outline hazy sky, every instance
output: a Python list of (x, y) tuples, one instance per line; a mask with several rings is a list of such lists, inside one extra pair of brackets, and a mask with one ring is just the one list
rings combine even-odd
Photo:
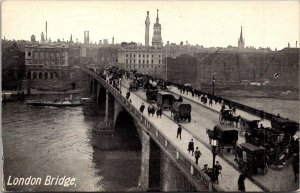
[(207, 47), (218, 46), (225, 47), (229, 45), (236, 46), (240, 32), (240, 27), (243, 26), (243, 33), (245, 40), (246, 46), (281, 48), (286, 47), (288, 42), (291, 42), (291, 47), (295, 47), (296, 39), (299, 43), (299, 1), (200, 1), (83, 1), (15, 1), (9, 0), (2, 3), (2, 37), (9, 39), (24, 39), (29, 40), (33, 33), (39, 41), (42, 30), (45, 34), (45, 21), (48, 21), (48, 36), (52, 40), (63, 39), (68, 40), (72, 33), (74, 42), (77, 37), (79, 41), (83, 42), (83, 35), (85, 30), (89, 30), (91, 41), (97, 42), (101, 39), (108, 38), (110, 43), (113, 36), (115, 37), (115, 42), (130, 41), (140, 42), (144, 44), (145, 23), (146, 11), (150, 11), (150, 43), (153, 31), (153, 26), (156, 16), (156, 9), (159, 9), (159, 16), (162, 27), (162, 37), (164, 44), (168, 41), (178, 43), (187, 41), (192, 44), (198, 44)]

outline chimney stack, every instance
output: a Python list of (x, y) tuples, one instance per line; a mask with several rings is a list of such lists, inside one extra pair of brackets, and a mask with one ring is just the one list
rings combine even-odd
[(298, 42), (296, 40), (296, 47), (297, 49), (297, 44)]

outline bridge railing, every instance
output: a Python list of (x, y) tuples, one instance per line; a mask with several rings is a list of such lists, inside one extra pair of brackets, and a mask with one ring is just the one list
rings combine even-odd
[(195, 164), (193, 160), (187, 158), (184, 152), (180, 150), (177, 145), (172, 143), (169, 137), (160, 132), (158, 128), (150, 122), (144, 114), (143, 114), (136, 108), (114, 88), (97, 74), (94, 72), (83, 67), (82, 70), (89, 74), (99, 81), (108, 91), (114, 95), (114, 96), (133, 117), (137, 120), (139, 124), (145, 126), (141, 129), (143, 129), (151, 136), (154, 141), (158, 142), (158, 145), (162, 147), (169, 156), (182, 168), (185, 175), (195, 183), (196, 187), (202, 187), (197, 189), (200, 191), (224, 191), (219, 185), (212, 183), (210, 178), (207, 174), (203, 172), (199, 166)]

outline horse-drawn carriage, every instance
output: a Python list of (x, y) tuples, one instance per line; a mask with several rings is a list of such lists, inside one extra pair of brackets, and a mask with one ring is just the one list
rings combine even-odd
[(211, 139), (218, 140), (218, 149), (220, 153), (221, 151), (221, 149), (225, 149), (228, 151), (229, 151), (234, 148), (235, 148), (236, 145), (238, 140), (238, 131), (235, 127), (216, 125), (213, 130), (207, 129), (206, 132), (208, 134), (210, 142), (211, 142)]
[(134, 81), (133, 81), (129, 83), (129, 91), (136, 90), (137, 92), (138, 88), (138, 83)]
[(171, 109), (172, 106), (174, 101), (174, 96), (172, 94), (165, 92), (158, 92), (157, 95), (157, 105), (163, 109), (163, 110), (166, 109)]
[(153, 87), (155, 86), (151, 87), (150, 89), (150, 87), (147, 89), (146, 94), (147, 102), (151, 103), (152, 102), (156, 102), (157, 98), (157, 95), (158, 91), (157, 87)]
[(173, 115), (174, 120), (178, 122), (180, 121), (178, 120), (182, 120), (190, 122), (191, 120), (191, 105), (187, 103), (181, 102), (174, 102), (171, 108), (171, 118)]
[(236, 123), (236, 127), (238, 123), (241, 118), (240, 114), (239, 116), (234, 116), (233, 114), (233, 110), (231, 109), (223, 109), (220, 114), (219, 119), (220, 124), (226, 124), (233, 125), (233, 123)]
[(247, 176), (255, 175), (257, 174), (261, 174), (265, 175), (268, 171), (268, 166), (269, 160), (268, 153), (265, 149), (264, 147), (259, 146), (259, 147), (249, 143), (243, 143), (235, 147), (235, 160), (238, 163), (240, 171), (244, 173)]

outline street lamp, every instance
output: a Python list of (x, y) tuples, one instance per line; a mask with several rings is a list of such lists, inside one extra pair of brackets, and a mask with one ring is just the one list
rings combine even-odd
[(215, 172), (216, 174), (215, 167), (215, 158), (217, 154), (218, 140), (216, 139), (212, 139), (211, 142), (212, 149), (213, 159), (213, 168), (212, 166), (213, 172), (213, 179), (211, 180), (215, 180)]
[(215, 77), (213, 75), (212, 84), (212, 94), (214, 97), (214, 91), (215, 81)]

